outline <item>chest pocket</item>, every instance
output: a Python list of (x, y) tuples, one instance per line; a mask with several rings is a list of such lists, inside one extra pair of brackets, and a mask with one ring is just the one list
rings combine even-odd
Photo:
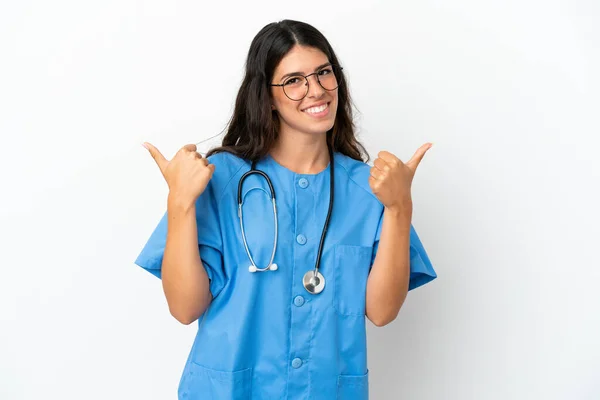
[(372, 253), (372, 247), (368, 246), (346, 245), (336, 245), (334, 248), (334, 266), (335, 288), (333, 303), (333, 307), (339, 315), (350, 316), (364, 316), (366, 305), (366, 286)]

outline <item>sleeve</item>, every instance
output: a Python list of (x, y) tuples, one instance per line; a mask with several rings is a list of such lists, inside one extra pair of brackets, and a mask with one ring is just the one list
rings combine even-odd
[[(413, 225), (411, 223), (410, 236), (410, 272), (409, 291), (415, 289), (428, 283), (438, 277), (421, 241)], [(371, 264), (372, 265), (375, 259), (377, 252), (380, 239), (383, 220), (383, 214), (379, 221), (379, 222), (374, 243)]]
[[(206, 189), (199, 197), (196, 202), (196, 219), (198, 234), (199, 254), (210, 281), (210, 288), (213, 298), (217, 296), (225, 285), (225, 274), (223, 266), (223, 251), (221, 230), (214, 184), (214, 175)], [(161, 270), (167, 235), (167, 213), (165, 212), (136, 259), (134, 263), (161, 279)]]

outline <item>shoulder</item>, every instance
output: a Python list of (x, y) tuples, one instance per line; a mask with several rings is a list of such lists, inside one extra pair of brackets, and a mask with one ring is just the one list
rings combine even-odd
[(357, 160), (340, 153), (335, 153), (335, 167), (340, 171), (339, 174), (348, 180), (348, 184), (356, 187), (367, 194), (375, 201), (379, 204), (379, 201), (372, 191), (369, 184), (369, 179), (371, 166), (362, 161)]
[(243, 168), (245, 166), (249, 165), (247, 161), (229, 152), (219, 152), (208, 157), (208, 161), (215, 166), (215, 170), (211, 179), (210, 183), (218, 199), (224, 191)]

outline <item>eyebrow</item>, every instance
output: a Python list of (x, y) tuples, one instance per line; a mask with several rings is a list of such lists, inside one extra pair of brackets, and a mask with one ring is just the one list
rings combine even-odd
[[(304, 73), (302, 72), (297, 72), (299, 71), (295, 72), (288, 73), (284, 75), (280, 78), (280, 81), (283, 80), (288, 77), (291, 76), (301, 75), (304, 76)], [(331, 62), (327, 62), (315, 68), (314, 71), (315, 72), (327, 66), (331, 65)]]

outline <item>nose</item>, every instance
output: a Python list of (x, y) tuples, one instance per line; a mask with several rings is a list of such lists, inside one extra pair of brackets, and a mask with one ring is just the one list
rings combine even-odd
[(325, 91), (318, 81), (316, 74), (312, 74), (312, 75), (307, 77), (309, 84), (309, 88), (307, 96), (311, 98), (318, 98), (322, 96)]

